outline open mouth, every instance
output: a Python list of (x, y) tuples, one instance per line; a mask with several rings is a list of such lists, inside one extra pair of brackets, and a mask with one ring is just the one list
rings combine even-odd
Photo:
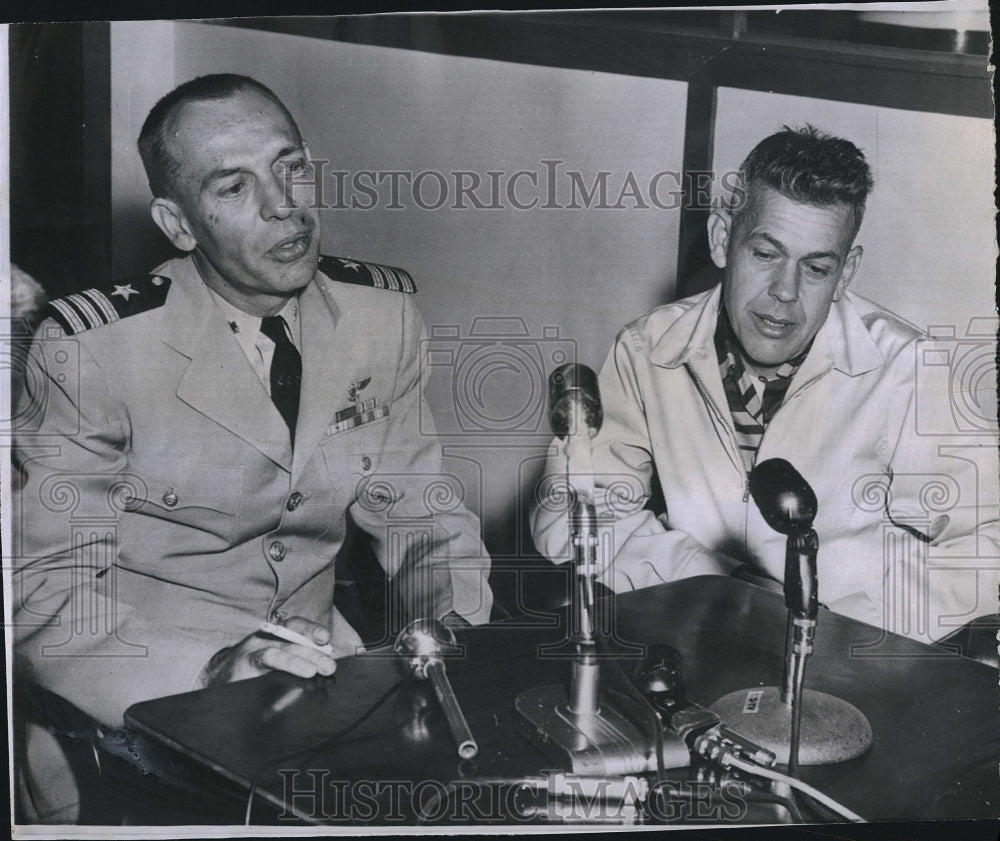
[(760, 332), (764, 335), (771, 338), (781, 338), (787, 336), (796, 326), (795, 322), (756, 313), (754, 315)]
[(269, 256), (280, 262), (294, 262), (307, 254), (310, 248), (312, 237), (312, 231), (303, 231), (285, 238), (280, 241), (267, 252)]

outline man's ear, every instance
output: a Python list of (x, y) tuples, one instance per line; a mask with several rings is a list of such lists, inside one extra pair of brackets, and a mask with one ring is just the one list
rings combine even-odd
[(150, 211), (154, 222), (176, 248), (182, 251), (189, 252), (195, 248), (197, 243), (186, 218), (180, 207), (172, 200), (165, 198), (155, 198), (150, 205)]
[(863, 253), (863, 248), (860, 246), (854, 246), (848, 253), (841, 276), (837, 284), (832, 300), (839, 301), (843, 296), (860, 266)]
[(711, 259), (718, 268), (725, 268), (727, 260), (727, 249), (733, 226), (733, 221), (731, 213), (728, 209), (720, 208), (712, 211), (707, 222), (707, 229)]

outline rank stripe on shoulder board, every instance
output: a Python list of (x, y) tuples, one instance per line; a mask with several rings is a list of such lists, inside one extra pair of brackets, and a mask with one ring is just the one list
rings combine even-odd
[(150, 275), (102, 289), (91, 288), (50, 301), (47, 308), (47, 315), (55, 319), (69, 336), (115, 322), (121, 319), (160, 307), (165, 303), (171, 282), (169, 278), (158, 275)]
[(410, 274), (404, 270), (396, 267), (378, 264), (373, 264), (347, 258), (324, 256), (320, 256), (319, 269), (332, 280), (413, 294), (418, 290)]

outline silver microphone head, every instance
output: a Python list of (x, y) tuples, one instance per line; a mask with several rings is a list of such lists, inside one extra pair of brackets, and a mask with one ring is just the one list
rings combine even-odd
[(451, 629), (439, 621), (427, 618), (420, 618), (407, 625), (397, 636), (394, 646), (394, 651), (406, 664), (409, 669), (419, 678), (426, 678), (426, 668), (429, 663), (442, 660), (444, 655), (453, 652), (457, 645), (455, 635)]
[(569, 435), (577, 434), (593, 428), (594, 432), (600, 431), (603, 420), (603, 415), (597, 377), (593, 370), (585, 365), (574, 363), (567, 363), (555, 369), (549, 377), (549, 393), (548, 400), (550, 424), (555, 435), (562, 439)]

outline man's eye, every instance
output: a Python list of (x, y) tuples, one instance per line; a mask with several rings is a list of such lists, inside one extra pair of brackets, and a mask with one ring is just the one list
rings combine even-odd
[(822, 265), (812, 264), (807, 266), (807, 271), (815, 277), (820, 278), (826, 277), (830, 274), (831, 270), (828, 266)]
[(218, 195), (225, 198), (235, 197), (241, 194), (244, 188), (244, 185), (242, 181), (238, 181), (219, 189)]
[(771, 252), (758, 249), (753, 249), (753, 256), (757, 259), (763, 261), (769, 261), (775, 259), (776, 255)]

